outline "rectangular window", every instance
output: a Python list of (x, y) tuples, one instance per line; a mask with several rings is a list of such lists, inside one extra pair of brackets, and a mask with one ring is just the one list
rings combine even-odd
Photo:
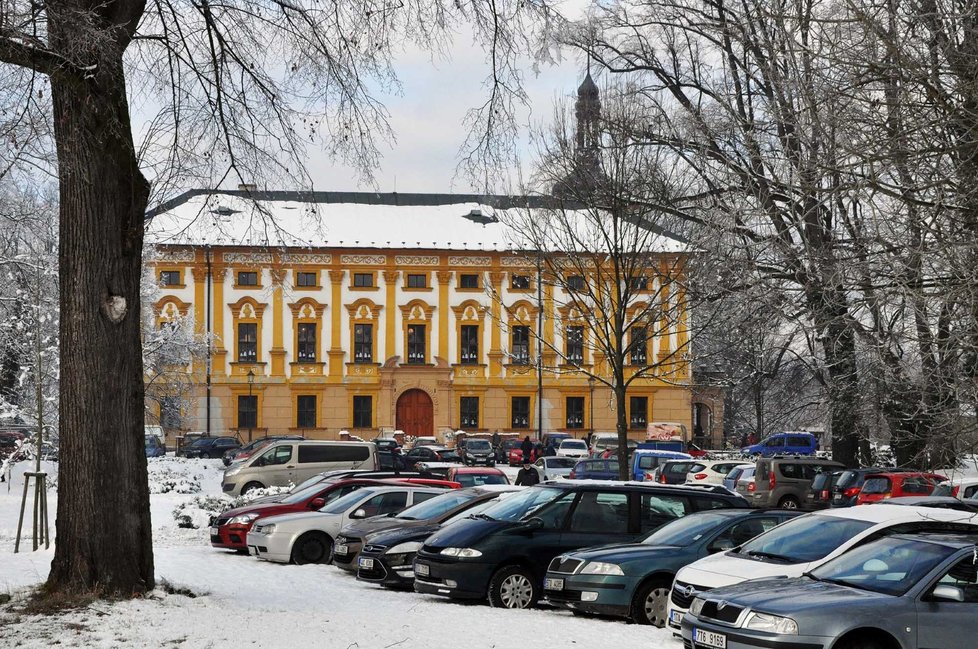
[(479, 327), (476, 325), (464, 325), (460, 327), (461, 333), (461, 341), (460, 362), (463, 364), (477, 364), (479, 361)]
[(427, 275), (423, 274), (407, 274), (407, 288), (427, 288)]
[(529, 326), (517, 326), (512, 328), (512, 343), (511, 360), (512, 364), (521, 365), (526, 365), (530, 363), (529, 342)]
[(647, 366), (647, 331), (645, 327), (633, 326), (630, 331), (630, 364), (638, 366)]
[(584, 363), (584, 330), (583, 326), (571, 326), (567, 328), (566, 337), (566, 358), (569, 364), (580, 365)]
[(300, 362), (316, 362), (317, 358), (316, 349), (316, 323), (300, 323), (298, 326), (298, 339), (297, 360)]
[(566, 397), (566, 428), (571, 429), (579, 429), (584, 427), (584, 397)]
[(459, 288), (466, 289), (479, 289), (479, 276), (476, 274), (461, 274), (459, 280)]
[(257, 395), (238, 395), (238, 428), (253, 428), (257, 427)]
[(472, 429), (479, 428), (479, 397), (460, 397), (460, 424), (462, 428), (468, 428)]
[[(334, 462), (349, 462), (364, 461), (370, 459), (370, 451), (368, 445), (361, 443), (351, 443), (331, 442), (326, 444), (300, 444), (298, 448), (297, 460), (299, 464)], [(343, 489), (338, 489), (330, 494), (329, 498), (336, 498), (332, 494), (344, 495), (350, 492)]]
[(580, 275), (572, 275), (567, 277), (566, 282), (568, 292), (569, 291), (576, 292), (580, 292), (585, 290), (585, 284), (584, 277)]
[(511, 275), (511, 289), (522, 290), (530, 288), (530, 277), (527, 275)]
[(238, 323), (238, 362), (257, 362), (257, 323)]
[(586, 491), (581, 493), (580, 498), (573, 512), (569, 528), (576, 533), (621, 534), (628, 534), (629, 517), (628, 494), (619, 492), (604, 492)]
[(357, 395), (353, 397), (353, 428), (372, 428), (372, 396), (365, 396)]
[(356, 324), (354, 327), (354, 363), (373, 363), (372, 339), (372, 324)]
[(254, 271), (241, 271), (237, 273), (237, 284), (240, 286), (258, 286), (258, 274)]
[(630, 280), (630, 284), (631, 290), (636, 291), (643, 291), (648, 290), (648, 279), (645, 277), (632, 277)]
[(317, 400), (316, 395), (299, 395), (297, 398), (297, 411), (296, 426), (300, 428), (316, 428)]
[(407, 351), (409, 364), (424, 364), (426, 361), (426, 325), (408, 325), (408, 349)]
[(630, 397), (629, 414), (629, 427), (633, 429), (647, 429), (647, 419), (648, 397), (634, 397)]
[(180, 279), (180, 271), (160, 271), (160, 280), (159, 282), (161, 286), (177, 286), (181, 284)]
[(512, 397), (511, 402), (512, 417), (511, 428), (529, 428), (530, 424), (530, 398), (525, 396), (520, 397)]
[(353, 287), (373, 287), (373, 273), (353, 273)]
[(316, 287), (318, 284), (317, 272), (296, 272), (296, 285), (300, 287)]

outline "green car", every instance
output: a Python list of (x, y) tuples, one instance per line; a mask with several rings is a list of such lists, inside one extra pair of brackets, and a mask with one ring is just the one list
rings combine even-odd
[(771, 510), (724, 509), (691, 514), (667, 524), (636, 543), (616, 544), (587, 548), (557, 556), (549, 565), (544, 584), (544, 597), (552, 604), (578, 612), (625, 617), (637, 623), (664, 627), (671, 585), (678, 569), (709, 554), (729, 550), (797, 515), (797, 511)]

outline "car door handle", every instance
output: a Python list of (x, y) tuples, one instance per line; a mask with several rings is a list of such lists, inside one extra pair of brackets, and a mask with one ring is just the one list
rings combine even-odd
[(287, 465), (286, 469), (287, 468), (295, 468), (295, 465)]

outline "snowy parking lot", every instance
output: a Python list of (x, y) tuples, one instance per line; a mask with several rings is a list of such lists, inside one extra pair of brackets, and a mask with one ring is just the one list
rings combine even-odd
[[(150, 459), (157, 590), (146, 598), (117, 603), (100, 602), (88, 608), (51, 618), (16, 613), (18, 601), (45, 579), (54, 550), (31, 552), (28, 530), (27, 552), (13, 553), (25, 466), (15, 466), (12, 484), (0, 484), (0, 595), (12, 595), (12, 602), (0, 608), (0, 647), (209, 647), (321, 647), (329, 649), (490, 648), (549, 649), (553, 647), (676, 649), (682, 645), (664, 630), (612, 620), (577, 617), (568, 612), (542, 608), (528, 611), (494, 609), (485, 604), (462, 603), (406, 592), (395, 592), (359, 582), (334, 566), (316, 565), (299, 566), (274, 564), (210, 548), (206, 528), (179, 528), (172, 512), (197, 498), (220, 495), (221, 461), (167, 458)], [(50, 490), (50, 511), (56, 511), (56, 490)]]

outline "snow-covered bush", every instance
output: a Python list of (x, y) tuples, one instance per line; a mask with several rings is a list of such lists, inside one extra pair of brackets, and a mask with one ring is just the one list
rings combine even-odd
[(148, 467), (150, 494), (157, 494), (169, 493), (186, 494), (201, 493), (201, 476), (197, 474), (191, 474), (175, 471), (165, 463), (150, 463)]
[(221, 495), (215, 496), (198, 496), (175, 507), (173, 511), (173, 516), (180, 528), (200, 529), (208, 527), (212, 518), (232, 507), (234, 502), (231, 498)]

